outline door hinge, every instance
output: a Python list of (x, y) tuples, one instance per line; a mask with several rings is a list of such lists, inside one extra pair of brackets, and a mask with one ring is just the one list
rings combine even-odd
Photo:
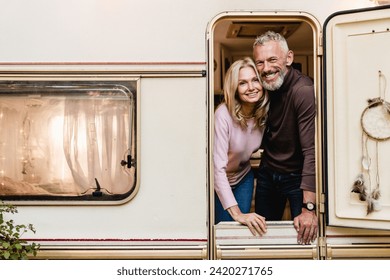
[(319, 209), (319, 213), (323, 214), (324, 212), (325, 214), (325, 194), (323, 193), (320, 194)]
[(321, 259), (326, 259), (328, 254), (327, 250), (326, 237), (319, 237), (318, 240), (318, 247), (320, 258)]
[(318, 56), (322, 56), (323, 54), (323, 37), (322, 32), (320, 32), (319, 37), (317, 50), (317, 54)]

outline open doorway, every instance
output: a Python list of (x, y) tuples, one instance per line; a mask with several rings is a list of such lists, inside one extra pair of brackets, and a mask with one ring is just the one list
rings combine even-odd
[[(294, 62), (293, 67), (312, 78), (315, 82), (315, 88), (318, 89), (319, 74), (316, 50), (317, 51), (319, 25), (309, 16), (305, 17), (301, 14), (257, 14), (250, 12), (226, 13), (215, 20), (211, 27), (212, 31), (209, 52), (210, 61), (214, 64), (209, 68), (213, 74), (210, 77), (210, 99), (212, 99), (210, 111), (215, 110), (223, 100), (223, 83), (226, 71), (234, 61), (247, 56), (252, 57), (252, 47), (256, 37), (269, 30), (281, 33), (287, 40), (290, 48), (294, 53)], [(285, 211), (284, 221), (271, 221), (267, 234), (260, 238), (252, 236), (248, 228), (233, 222), (224, 222), (217, 224), (212, 232), (215, 236), (214, 241), (215, 257), (220, 259), (237, 258), (246, 258), (254, 252), (247, 251), (248, 247), (253, 248), (262, 247), (267, 250), (262, 250), (249, 257), (254, 258), (279, 258), (288, 258), (289, 253), (286, 246), (296, 249), (296, 233), (293, 227), (289, 211)], [(301, 246), (298, 258), (316, 258), (317, 254), (316, 245), (314, 244), (306, 248)], [(260, 156), (258, 152), (250, 161), (255, 173), (260, 161)], [(211, 183), (210, 211), (213, 212), (214, 189)], [(213, 135), (213, 112), (210, 112), (210, 135)], [(210, 213), (212, 225), (214, 220), (214, 214)], [(296, 256), (296, 251), (291, 251), (291, 254)], [(213, 139), (211, 139), (211, 147), (213, 147)]]

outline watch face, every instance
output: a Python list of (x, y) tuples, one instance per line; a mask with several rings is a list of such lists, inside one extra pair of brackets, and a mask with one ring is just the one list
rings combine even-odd
[(309, 202), (305, 205), (307, 205), (307, 209), (310, 210), (310, 211), (314, 209), (314, 204), (310, 202)]

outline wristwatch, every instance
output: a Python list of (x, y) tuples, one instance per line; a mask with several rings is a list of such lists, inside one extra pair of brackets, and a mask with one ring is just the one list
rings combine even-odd
[(304, 203), (303, 202), (302, 207), (310, 211), (315, 211), (316, 207), (314, 203), (310, 202), (306, 202), (308, 203)]

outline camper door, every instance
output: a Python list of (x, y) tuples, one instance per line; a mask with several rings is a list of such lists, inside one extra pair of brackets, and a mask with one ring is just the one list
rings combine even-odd
[(350, 12), (343, 12), (335, 14), (329, 17), (324, 26), (324, 52), (325, 72), (323, 104), (323, 177), (326, 196), (327, 225), (358, 228), (390, 229), (390, 156), (390, 93), (389, 89), (390, 77), (390, 29), (389, 6), (380, 8)]

